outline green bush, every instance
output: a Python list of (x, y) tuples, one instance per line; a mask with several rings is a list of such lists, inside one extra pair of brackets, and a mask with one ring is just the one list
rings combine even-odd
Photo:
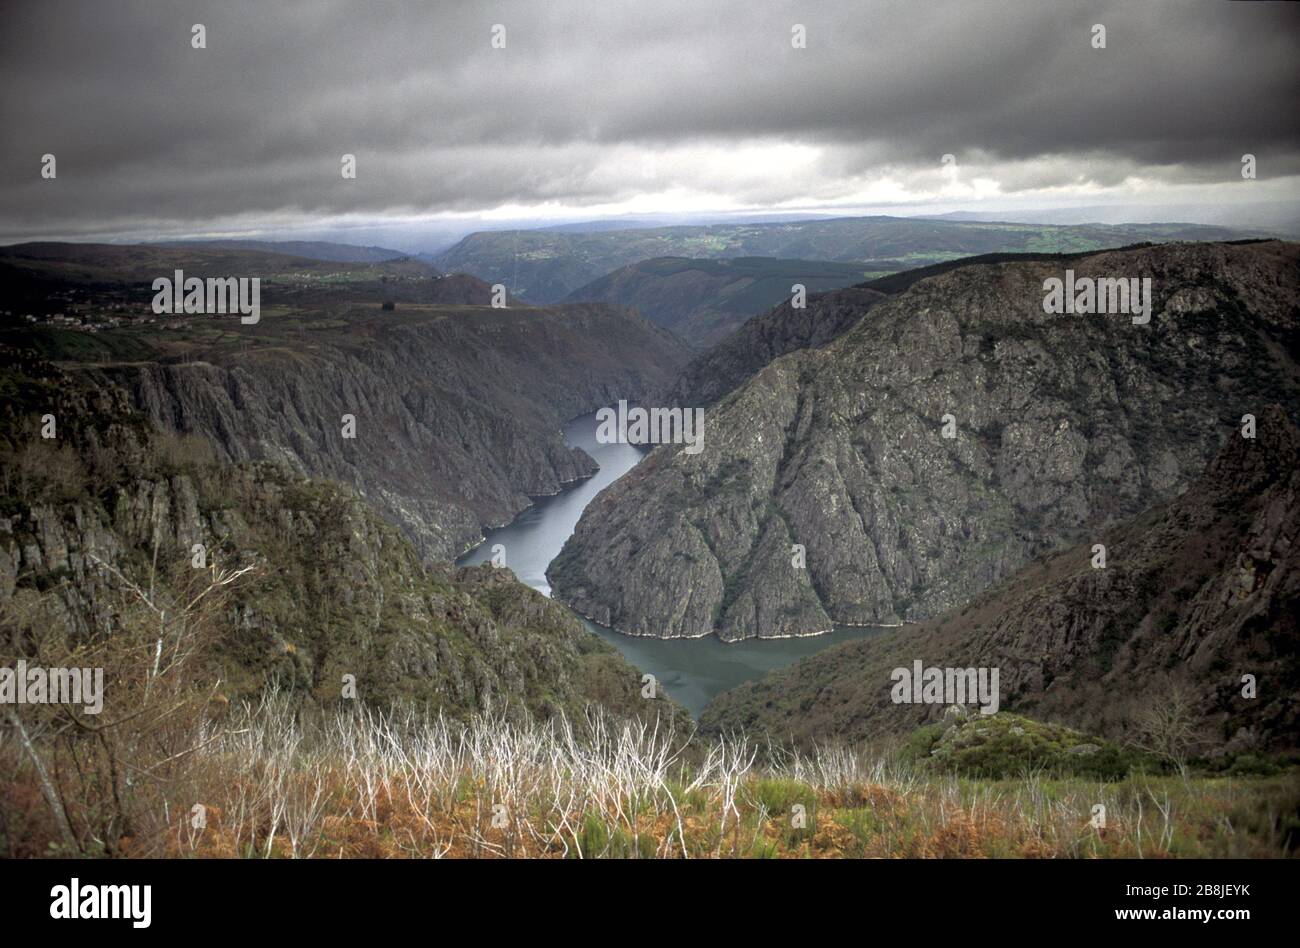
[(1100, 780), (1121, 780), (1140, 762), (1135, 755), (1111, 743), (1059, 725), (1045, 723), (1007, 713), (984, 716), (977, 713), (921, 728), (911, 734), (904, 745), (904, 754), (943, 771), (971, 778), (996, 779), (1019, 777), (1029, 772), (1040, 771), (1056, 776), (1084, 776)]

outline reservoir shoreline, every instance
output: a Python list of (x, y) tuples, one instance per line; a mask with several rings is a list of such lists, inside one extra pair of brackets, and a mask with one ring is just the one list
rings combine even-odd
[[(618, 649), (634, 666), (655, 677), (660, 686), (697, 718), (711, 697), (838, 643), (881, 633), (883, 628), (839, 626), (820, 633), (725, 642), (712, 633), (696, 637), (664, 638), (626, 633), (597, 624), (558, 597), (553, 597), (571, 611), (585, 627)], [(482, 540), (456, 560), (457, 566), (491, 562), (493, 546), (503, 546), (506, 565), (520, 581), (552, 598), (552, 591), (544, 572), (574, 530), (582, 512), (595, 496), (637, 464), (649, 452), (629, 444), (600, 444), (596, 439), (597, 420), (594, 412), (568, 421), (562, 430), (566, 444), (584, 449), (600, 466), (594, 475), (577, 481), (555, 494), (539, 497), (508, 524), (487, 530)]]

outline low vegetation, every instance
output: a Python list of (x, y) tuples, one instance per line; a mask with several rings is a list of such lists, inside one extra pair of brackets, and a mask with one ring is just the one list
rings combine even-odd
[(479, 715), (465, 724), (407, 713), (380, 715), (361, 710), (305, 718), (280, 696), (196, 721), (187, 735), (164, 754), (141, 744), (135, 759), (120, 762), (136, 776), (119, 796), (94, 793), (94, 740), (90, 738), (78, 766), (50, 770), (61, 812), (42, 799), (41, 778), (11, 731), (1, 741), (0, 852), (7, 857), (49, 854), (228, 857), (559, 857), (694, 858), (723, 857), (1263, 857), (1292, 855), (1300, 839), (1300, 787), (1291, 775), (1239, 778), (1131, 774), (1119, 780), (1050, 775), (1032, 768), (1007, 779), (974, 779), (928, 767), (897, 754), (829, 748), (811, 754), (785, 753), (738, 739), (720, 739), (703, 747), (685, 746), (673, 731), (646, 722), (621, 724), (596, 711), (575, 722), (558, 718), (545, 725)]

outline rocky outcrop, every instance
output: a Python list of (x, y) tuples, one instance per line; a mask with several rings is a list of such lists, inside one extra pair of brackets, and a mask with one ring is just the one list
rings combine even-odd
[(1105, 567), (1099, 569), (1092, 541), (1038, 561), (961, 609), (930, 622), (838, 646), (716, 698), (705, 710), (701, 726), (711, 733), (739, 729), (791, 737), (803, 744), (837, 737), (856, 740), (903, 732), (944, 715), (944, 705), (893, 703), (891, 669), (911, 666), (999, 669), (1001, 707), (1123, 738), (1143, 712), (1160, 707), (1180, 688), (1189, 713), (1181, 722), (1193, 753), (1212, 757), (1216, 750), (1296, 749), (1300, 711), (1300, 434), (1280, 407), (1260, 411), (1253, 440), (1235, 433), (1198, 483), (1181, 496), (1093, 539), (1105, 548)]
[(1241, 417), (1275, 401), (1294, 413), (1300, 394), (1297, 336), (1300, 247), (1289, 243), (1170, 245), (1096, 254), (1071, 262), (1078, 278), (1152, 278), (1152, 317), (1147, 325), (1134, 325), (1129, 315), (1051, 315), (1044, 312), (1044, 280), (1065, 275), (1051, 262), (964, 267), (926, 279), (882, 302), (824, 348), (799, 350), (775, 359), (706, 413), (704, 451), (691, 455), (676, 446), (661, 447), (591, 504), (548, 574), (555, 594), (596, 621), (630, 633), (671, 637), (717, 634), (725, 639), (817, 633), (836, 623), (890, 625), (939, 615), (1009, 576), (1038, 556), (1085, 539), (1189, 488)]
[(871, 308), (889, 295), (899, 294), (921, 280), (965, 266), (1017, 262), (1047, 261), (1062, 268), (1089, 254), (1076, 253), (1002, 254), (981, 255), (898, 272), (836, 292), (810, 295), (805, 307), (797, 309), (787, 300), (744, 322), (729, 336), (693, 359), (661, 400), (665, 404), (700, 406), (714, 404), (779, 356), (798, 350), (825, 346), (858, 323)]
[[(0, 383), (19, 396), (7, 402), (0, 433), (5, 486), (0, 517), (0, 627), (13, 650), (60, 638), (69, 647), (157, 629), (158, 616), (142, 607), (145, 596), (170, 619), (167, 631), (200, 628), (201, 670), (227, 700), (255, 697), (271, 684), (305, 702), (328, 706), (343, 701), (343, 675), (355, 676), (357, 698), (380, 709), (406, 702), (458, 717), (486, 709), (512, 717), (578, 716), (595, 704), (618, 716), (659, 717), (689, 726), (687, 715), (669, 700), (642, 699), (640, 673), (560, 606), (516, 581), (507, 568), (459, 568), (424, 562), (410, 542), (349, 490), (299, 477), (281, 464), (222, 462), (201, 439), (183, 441), (155, 431), (115, 386), (91, 388), (45, 364), (0, 350)], [(229, 588), (210, 593), (211, 610), (193, 611), (193, 598), (214, 570), (229, 571), (253, 567)], [(56, 416), (59, 433), (48, 441), (38, 436), (43, 412)], [(202, 545), (203, 564), (195, 564), (195, 544)]]
[[(685, 348), (666, 332), (625, 311), (592, 304), (554, 308), (399, 307), (395, 313), (347, 312), (331, 325), (286, 338), (273, 322), (264, 332), (247, 332), (248, 345), (195, 346), (181, 358), (83, 367), (93, 377), (125, 387), (140, 410), (164, 430), (208, 437), (228, 463), (270, 459), (303, 475), (348, 484), (403, 529), (427, 558), (451, 559), (481, 538), (483, 528), (507, 523), (537, 496), (555, 494), (567, 483), (593, 474), (596, 466), (582, 451), (567, 449), (558, 430), (565, 420), (623, 398), (636, 399), (668, 382), (685, 361)], [(469, 278), (447, 277), (471, 295), (480, 283)]]

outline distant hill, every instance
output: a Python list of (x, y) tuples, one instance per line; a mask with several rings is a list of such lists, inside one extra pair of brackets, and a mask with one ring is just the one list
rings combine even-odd
[(639, 220), (597, 220), (592, 221), (565, 223), (546, 226), (538, 229), (545, 231), (578, 233), (633, 229), (643, 229), (655, 227), (655, 223), (651, 221)]
[(465, 273), (445, 280), (433, 265), (408, 257), (372, 262), (327, 261), (260, 249), (193, 244), (113, 244), (34, 242), (0, 247), (0, 308), (15, 314), (71, 310), (87, 306), (92, 298), (99, 304), (119, 304), (138, 315), (146, 311), (153, 296), (152, 281), (180, 270), (193, 277), (259, 277), (263, 302), (317, 307), (337, 304), (370, 303), (377, 305), (386, 300), (411, 303), (487, 303), (488, 287)]
[(329, 276), (345, 274), (402, 275), (436, 277), (441, 273), (430, 264), (406, 256), (380, 261), (333, 261), (294, 255), (278, 250), (193, 244), (113, 244), (58, 242), (31, 242), (0, 247), (0, 266), (11, 267), (32, 278), (48, 278), (63, 282), (116, 284), (146, 282), (180, 268), (195, 276), (258, 276), (265, 280), (285, 275), (299, 274)]
[(1223, 204), (1187, 204), (1160, 206), (1133, 204), (1098, 205), (997, 211), (955, 211), (939, 214), (916, 215), (916, 219), (961, 221), (1008, 222), (1062, 225), (1079, 224), (1126, 224), (1155, 221), (1195, 221), (1199, 224), (1246, 229), (1259, 232), (1259, 236), (1284, 236), (1292, 238), (1300, 236), (1300, 201), (1272, 201)]
[(666, 257), (717, 259), (759, 257), (861, 263), (863, 271), (875, 277), (970, 255), (1005, 252), (1075, 252), (1112, 248), (1141, 242), (1218, 241), (1269, 235), (1194, 224), (1069, 225), (931, 220), (881, 216), (754, 223), (736, 223), (579, 232), (556, 230), (515, 230), (472, 233), (434, 259), (444, 271), (473, 273), (490, 283), (503, 282), (513, 294), (534, 303), (556, 302), (610, 272), (640, 261)]
[(360, 246), (321, 241), (268, 241), (245, 239), (223, 239), (217, 240), (169, 241), (158, 242), (160, 246), (263, 251), (323, 261), (357, 263), (375, 263), (405, 258), (412, 255), (386, 248), (373, 246)]
[(676, 257), (667, 257), (642, 261), (614, 271), (569, 294), (566, 300), (607, 302), (637, 309), (644, 317), (677, 333), (692, 346), (711, 347), (752, 316), (790, 298), (794, 283), (804, 284), (808, 293), (840, 288), (861, 281), (866, 273), (860, 264), (752, 257), (719, 260)]

